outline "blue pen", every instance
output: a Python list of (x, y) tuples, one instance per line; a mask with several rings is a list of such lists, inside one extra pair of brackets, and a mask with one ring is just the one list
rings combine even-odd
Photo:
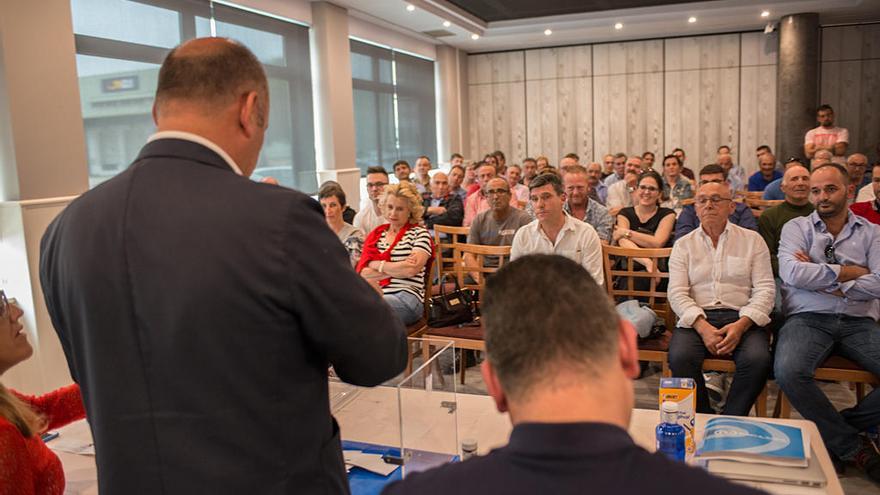
[(42, 434), (41, 438), (44, 443), (48, 442), (58, 437), (59, 433), (57, 431), (53, 432), (49, 432)]

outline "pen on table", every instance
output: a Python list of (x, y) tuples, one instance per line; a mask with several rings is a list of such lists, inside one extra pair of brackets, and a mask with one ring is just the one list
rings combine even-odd
[(52, 431), (54, 432), (47, 432), (43, 434), (42, 434), (41, 438), (44, 443), (48, 442), (58, 437), (59, 435), (60, 434), (56, 431)]

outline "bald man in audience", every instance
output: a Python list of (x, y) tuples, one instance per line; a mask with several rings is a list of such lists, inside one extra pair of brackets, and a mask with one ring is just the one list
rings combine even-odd
[(327, 224), (318, 202), (298, 191), (247, 179), (256, 167), (269, 121), (269, 84), (260, 60), (244, 46), (226, 38), (199, 38), (171, 49), (159, 70), (153, 116), (157, 128), (133, 163), (124, 171), (72, 201), (49, 226), (41, 242), (40, 273), (47, 309), (64, 349), (72, 376), (81, 386), (97, 457), (98, 491), (105, 494), (183, 494), (198, 493), (349, 494), (349, 485), (342, 455), (339, 427), (329, 412), (327, 370), (332, 365), (339, 378), (356, 385), (374, 386), (404, 371), (407, 353), (405, 327), (367, 282), (352, 270), (347, 251)]
[[(496, 177), (496, 168), (490, 164), (482, 163), (477, 170), (476, 183), (480, 189), (468, 195), (465, 205), (465, 210), (463, 226), (469, 227), (477, 215), (489, 209), (490, 205), (488, 197), (486, 194), (486, 184), (492, 179)], [(512, 207), (518, 207), (518, 203), (517, 198), (511, 195), (509, 202)]]
[(874, 164), (873, 171), (873, 178), (869, 186), (873, 188), (875, 199), (862, 202), (853, 203), (850, 207), (851, 211), (856, 214), (865, 218), (875, 224), (880, 224), (880, 200), (875, 198), (880, 198), (880, 162)]
[(850, 176), (850, 183), (854, 185), (854, 189), (849, 201), (852, 204), (858, 201), (857, 197), (860, 189), (870, 184), (871, 180), (871, 174), (868, 174), (868, 159), (863, 153), (855, 153), (847, 157), (845, 164)]
[(518, 495), (553, 494), (676, 495), (680, 494), (757, 495), (762, 492), (715, 477), (705, 470), (670, 460), (659, 453), (651, 454), (635, 444), (628, 433), (634, 401), (633, 380), (639, 376), (638, 349), (634, 328), (617, 314), (606, 293), (579, 264), (561, 256), (533, 255), (512, 261), (486, 282), (481, 309), (488, 358), (482, 363), (482, 373), (490, 396), (501, 413), (508, 413), (513, 427), (508, 444), (486, 454), (411, 475), (386, 487), (384, 495), (480, 495), (491, 494)]
[[(676, 220), (674, 235), (676, 241), (700, 226), (700, 219), (698, 215), (694, 203), (683, 207), (681, 212)], [(757, 221), (750, 207), (744, 203), (735, 202), (734, 210), (729, 217), (728, 221), (735, 225), (758, 232), (758, 226)], [(704, 167), (699, 171), (699, 186), (713, 183), (722, 184), (727, 184), (723, 170), (719, 165), (712, 164)], [(733, 186), (731, 188), (732, 194), (735, 194)]]
[[(762, 199), (776, 201), (785, 199), (785, 195), (781, 188), (783, 177), (782, 175), (781, 177), (769, 183), (764, 190), (762, 195)], [(804, 166), (804, 163), (800, 159), (794, 158), (790, 158), (783, 166), (783, 172), (793, 166)]]
[(697, 412), (712, 413), (702, 371), (703, 359), (719, 356), (731, 356), (736, 364), (736, 372), (722, 414), (747, 416), (754, 402), (764, 387), (772, 365), (769, 349), (769, 334), (764, 327), (770, 323), (770, 314), (774, 306), (775, 286), (767, 247), (758, 232), (735, 225), (727, 220), (736, 211), (730, 186), (724, 182), (709, 182), (700, 186), (695, 197), (695, 207), (701, 226), (676, 241), (669, 259), (669, 278), (668, 297), (670, 306), (679, 319), (669, 347), (669, 362), (673, 376), (693, 378), (697, 386)]
[[(493, 178), (487, 182), (486, 194), (491, 209), (479, 213), (471, 224), (467, 240), (468, 244), (496, 246), (511, 246), (515, 235), (519, 229), (532, 221), (531, 217), (524, 211), (510, 205), (511, 190), (507, 181), (501, 178)], [(477, 266), (477, 257), (469, 253), (464, 253), (464, 263), (468, 266)], [(498, 260), (487, 256), (484, 260), (487, 267), (498, 267)], [(479, 280), (479, 276), (475, 272), (471, 274), (473, 280)]]
[(814, 422), (836, 464), (852, 463), (876, 483), (880, 483), (880, 455), (871, 440), (860, 434), (880, 423), (880, 389), (875, 389), (854, 407), (838, 412), (814, 379), (815, 370), (833, 353), (839, 354), (876, 376), (880, 376), (880, 257), (880, 227), (849, 211), (846, 200), (854, 188), (845, 167), (832, 163), (815, 169), (810, 176), (810, 196), (817, 209), (808, 216), (791, 219), (783, 228), (779, 252), (779, 273), (782, 280), (783, 310), (788, 317), (779, 332), (775, 355), (775, 379), (795, 409), (806, 419)]
[(575, 218), (593, 226), (602, 241), (608, 243), (611, 239), (613, 220), (604, 206), (589, 198), (590, 189), (587, 169), (580, 165), (570, 165), (562, 170), (563, 174), (563, 183), (567, 199), (564, 205), (564, 211)]
[(449, 192), (449, 181), (447, 175), (442, 172), (438, 172), (431, 178), (430, 187), (431, 192), (430, 196), (424, 199), (423, 204), (425, 211), (423, 218), (425, 223), (425, 227), (433, 234), (434, 225), (461, 226), (463, 221), (464, 211), (463, 205), (461, 199), (456, 195)]
[(745, 171), (738, 165), (734, 164), (732, 157), (729, 152), (725, 153), (720, 153), (717, 158), (716, 163), (722, 168), (734, 194), (738, 191), (745, 189), (747, 184)]
[(776, 170), (776, 157), (768, 151), (760, 154), (759, 159), (759, 170), (750, 177), (748, 183), (748, 190), (753, 192), (756, 191), (764, 191), (768, 184), (782, 177), (782, 173)]
[(771, 259), (771, 264), (774, 276), (778, 277), (778, 265), (777, 256), (782, 229), (787, 222), (794, 218), (810, 215), (814, 211), (814, 207), (810, 200), (810, 173), (803, 165), (797, 164), (787, 168), (782, 180), (781, 187), (785, 198), (783, 203), (764, 210), (758, 218), (758, 230), (767, 245)]

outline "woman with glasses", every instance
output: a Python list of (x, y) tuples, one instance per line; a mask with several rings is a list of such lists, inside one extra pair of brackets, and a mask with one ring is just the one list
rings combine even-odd
[[(71, 385), (42, 396), (27, 396), (6, 388), (0, 382), (0, 493), (55, 495), (63, 494), (65, 485), (64, 474), (60, 460), (43, 442), (41, 436), (47, 431), (86, 417), (78, 385)], [(7, 300), (4, 292), (0, 289), (0, 375), (30, 357), (33, 351), (20, 320), (23, 312), (15, 303)]]
[[(618, 215), (611, 241), (622, 247), (633, 248), (660, 248), (672, 246), (672, 233), (675, 222), (675, 212), (671, 209), (659, 206), (663, 197), (662, 180), (659, 174), (654, 171), (646, 171), (639, 176), (634, 197), (634, 206), (621, 209)], [(645, 267), (647, 271), (652, 271), (654, 265), (650, 260), (641, 258), (633, 258)]]

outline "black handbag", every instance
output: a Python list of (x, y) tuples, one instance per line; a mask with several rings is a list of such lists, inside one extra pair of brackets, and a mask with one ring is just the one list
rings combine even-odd
[[(432, 297), (429, 301), (428, 326), (434, 328), (463, 324), (472, 322), (475, 318), (473, 297), (469, 290), (462, 290), (456, 277), (449, 273), (445, 273), (439, 281), (440, 287), (440, 294)], [(446, 277), (451, 277), (455, 285), (455, 290), (446, 294)]]

